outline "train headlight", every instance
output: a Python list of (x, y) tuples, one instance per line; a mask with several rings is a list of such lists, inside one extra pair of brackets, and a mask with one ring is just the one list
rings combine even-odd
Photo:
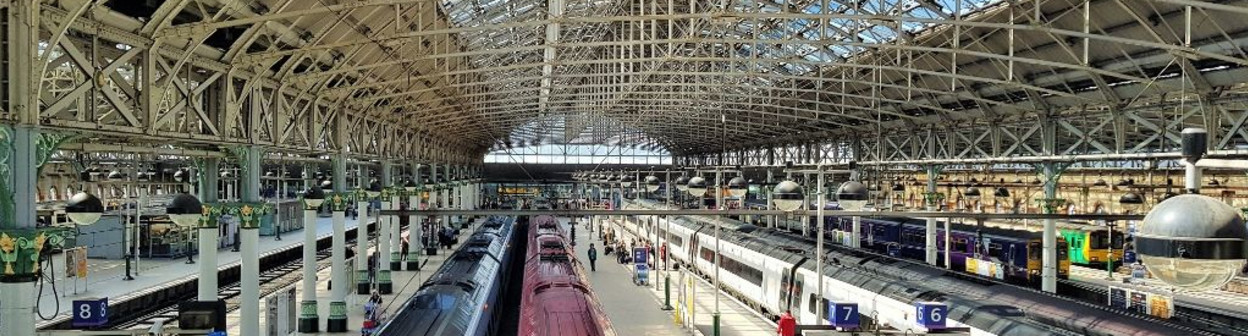
[(1236, 210), (1225, 203), (1211, 197), (1195, 194), (1187, 194), (1173, 197), (1161, 202), (1150, 211), (1135, 235), (1136, 252), (1153, 275), (1167, 284), (1186, 291), (1202, 291), (1220, 288), (1236, 276), (1245, 265), (1247, 252), (1245, 242), (1248, 238), (1248, 228)]

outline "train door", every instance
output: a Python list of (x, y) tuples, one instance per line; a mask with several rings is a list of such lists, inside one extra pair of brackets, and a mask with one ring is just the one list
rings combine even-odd
[(801, 263), (789, 268), (785, 268), (782, 272), (781, 286), (779, 287), (780, 293), (779, 297), (780, 301), (778, 305), (779, 309), (779, 313), (789, 310), (796, 310), (799, 314), (793, 314), (800, 317), (800, 307), (804, 283), (804, 275), (798, 273)]
[(1013, 275), (1016, 271), (1016, 265), (1019, 265), (1015, 259), (1016, 254), (1015, 243), (1008, 243), (1008, 247), (1005, 252), (1004, 261), (1006, 263), (1005, 268), (1007, 275)]

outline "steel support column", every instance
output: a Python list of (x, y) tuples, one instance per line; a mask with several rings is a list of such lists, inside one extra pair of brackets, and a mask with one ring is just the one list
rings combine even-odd
[(332, 208), (332, 224), (333, 228), (332, 243), (331, 276), (330, 284), (331, 296), (329, 305), (330, 309), (328, 318), (326, 332), (346, 332), (348, 320), (346, 303), (348, 274), (346, 263), (345, 220), (345, 211), (350, 200), (346, 185), (346, 156), (337, 153), (332, 160), (333, 170), (332, 175), (334, 192), (332, 196), (327, 195), (327, 202)]
[[(408, 231), (409, 248), (406, 263), (406, 270), (411, 271), (417, 271), (420, 267), (419, 258), (420, 254), (424, 251), (422, 222), (420, 219), (424, 216), (408, 215), (409, 225)], [(412, 169), (412, 178), (417, 185), (416, 190), (408, 194), (408, 209), (424, 209), (422, 202), (422, 195), (425, 191), (425, 185), (421, 173), (421, 164), (413, 164)]]
[[(218, 300), (218, 281), (217, 271), (219, 266), (218, 261), (218, 243), (219, 227), (216, 220), (201, 220), (198, 230), (199, 278), (197, 283), (198, 289), (197, 300), (202, 301), (213, 301)], [(198, 175), (200, 199), (202, 203), (212, 203), (218, 201), (218, 181), (219, 159), (213, 158), (207, 158), (202, 160), (202, 165), (198, 171)]]
[[(241, 298), (240, 307), (241, 317), (240, 334), (245, 335), (260, 335), (259, 258), (258, 247), (260, 219), (250, 220), (243, 220), (240, 227), (241, 247)], [(261, 186), (260, 178), (261, 174), (261, 157), (264, 149), (256, 146), (250, 146), (243, 149), (240, 165), (242, 174), (241, 178), (240, 195), (243, 203), (262, 203), (259, 193)]]

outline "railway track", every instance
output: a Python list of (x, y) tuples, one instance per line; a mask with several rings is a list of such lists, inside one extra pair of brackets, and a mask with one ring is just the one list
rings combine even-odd
[[(281, 266), (260, 274), (261, 287), (260, 292), (261, 298), (297, 282), (301, 279), (302, 259)], [(167, 327), (175, 327), (178, 314), (177, 305), (162, 308), (148, 314), (113, 325), (113, 329), (124, 330), (146, 330), (158, 321), (165, 321)], [(220, 299), (226, 301), (227, 312), (239, 309), (241, 289), (241, 282), (236, 282), (221, 287), (218, 292)], [(317, 252), (317, 271), (330, 267), (332, 254), (327, 250)]]
[[(100, 328), (106, 330), (123, 330), (149, 327), (158, 320), (176, 320), (178, 304), (185, 301), (194, 300), (197, 293), (197, 276), (188, 276), (168, 283), (158, 288), (149, 289), (114, 302), (110, 301), (110, 323)], [(261, 297), (301, 280), (302, 256), (302, 243), (266, 253), (260, 257), (261, 273), (260, 271)], [(218, 290), (219, 298), (227, 302), (227, 312), (237, 309), (241, 286), (240, 282), (241, 263), (219, 271), (218, 280), (221, 285)], [(318, 270), (327, 267), (332, 247), (332, 235), (326, 235), (317, 239)], [(37, 330), (73, 330), (69, 314), (61, 314), (51, 320), (37, 325)], [(346, 231), (347, 246), (354, 246), (357, 230), (352, 229)], [(376, 236), (376, 223), (370, 223), (368, 230), (370, 236)]]

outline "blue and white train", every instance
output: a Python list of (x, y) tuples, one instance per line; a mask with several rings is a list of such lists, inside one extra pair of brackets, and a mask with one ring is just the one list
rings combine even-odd
[(522, 253), (511, 248), (515, 239), (523, 235), (516, 234), (516, 217), (491, 217), (457, 249), (423, 285), (378, 331), (375, 335), (406, 336), (495, 335), (498, 331), (499, 318), (495, 312), (500, 291), (508, 279), (507, 268), (513, 253)]
[[(845, 248), (825, 243), (824, 276), (817, 277), (815, 271), (815, 241), (799, 235), (758, 227), (730, 219), (699, 216), (683, 216), (667, 221), (656, 216), (629, 217), (622, 225), (625, 230), (647, 239), (667, 243), (670, 258), (698, 273), (714, 274), (715, 225), (720, 225), (720, 280), (722, 289), (763, 314), (772, 318), (789, 309), (801, 324), (816, 324), (816, 306), (830, 302), (856, 303), (862, 317), (883, 326), (914, 333), (929, 332), (919, 319), (936, 316), (917, 316), (919, 302), (943, 303), (947, 307), (945, 327), (969, 330), (972, 335), (1192, 335), (1200, 332), (1153, 319), (1069, 300), (1026, 288), (999, 284), (923, 264)], [(665, 209), (664, 205), (646, 199), (625, 202), (625, 209)], [(817, 279), (824, 281), (824, 302), (816, 302)]]

